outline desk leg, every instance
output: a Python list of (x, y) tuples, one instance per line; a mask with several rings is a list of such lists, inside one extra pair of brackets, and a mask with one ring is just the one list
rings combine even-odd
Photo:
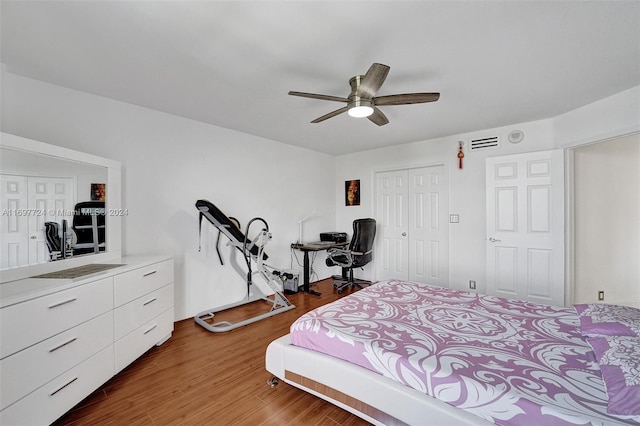
[(304, 255), (303, 266), (304, 270), (303, 275), (304, 273), (303, 282), (303, 292), (318, 296), (322, 293), (310, 289), (310, 270), (309, 253), (308, 249), (303, 251)]

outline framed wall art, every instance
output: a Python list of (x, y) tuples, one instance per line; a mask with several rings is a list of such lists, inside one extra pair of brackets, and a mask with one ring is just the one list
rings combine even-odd
[(351, 180), (345, 181), (345, 206), (360, 206), (360, 179), (356, 180)]

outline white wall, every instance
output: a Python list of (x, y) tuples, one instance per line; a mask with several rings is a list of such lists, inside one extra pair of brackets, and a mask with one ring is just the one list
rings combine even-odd
[(80, 163), (63, 161), (43, 156), (38, 156), (28, 153), (17, 151), (3, 149), (0, 158), (0, 171), (4, 174), (11, 174), (33, 176), (44, 176), (65, 177), (74, 178), (77, 186), (74, 198), (75, 202), (91, 200), (91, 183), (105, 183), (107, 179), (106, 169), (95, 166), (90, 166)]
[(618, 139), (593, 144), (575, 149), (574, 154), (576, 219), (575, 224), (575, 281), (580, 284), (575, 288), (575, 303), (596, 302), (598, 291), (605, 290), (605, 302), (640, 307), (640, 134)]
[(633, 133), (640, 132), (640, 86), (639, 86), (587, 105), (554, 118), (553, 130), (557, 146), (561, 148), (575, 147), (590, 143)]
[[(4, 72), (2, 76), (2, 131), (120, 161), (123, 166), (123, 207), (129, 211), (124, 221), (123, 250), (124, 254), (169, 253), (175, 257), (175, 285), (176, 319), (187, 318), (201, 311), (240, 300), (247, 289), (243, 280), (228, 266), (219, 266), (214, 245), (216, 233), (207, 223), (203, 225), (203, 251), (198, 253), (198, 217), (194, 202), (202, 197), (212, 202), (228, 215), (237, 217), (244, 227), (251, 218), (260, 216), (269, 223), (274, 240), (267, 247), (271, 264), (282, 269), (297, 265), (290, 255), (290, 245), (298, 236), (297, 220), (316, 209), (317, 214), (305, 223), (304, 233), (310, 239), (321, 231), (335, 229), (335, 207), (333, 184), (335, 177), (333, 157), (261, 138), (53, 85)], [(328, 277), (333, 271), (316, 261), (316, 269), (320, 278)]]

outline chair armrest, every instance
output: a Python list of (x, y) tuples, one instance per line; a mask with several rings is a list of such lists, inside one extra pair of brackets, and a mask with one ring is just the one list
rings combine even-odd
[(332, 247), (334, 248), (329, 248), (327, 251), (328, 255), (337, 254), (347, 255), (347, 256), (351, 254), (350, 250), (336, 247)]
[(358, 256), (363, 256), (369, 254), (373, 252), (373, 250), (370, 250), (366, 252), (349, 252), (353, 255)]
[(351, 251), (347, 249), (336, 248), (332, 248), (327, 250), (328, 259), (330, 259), (337, 266), (345, 267), (349, 267), (353, 264), (353, 260)]

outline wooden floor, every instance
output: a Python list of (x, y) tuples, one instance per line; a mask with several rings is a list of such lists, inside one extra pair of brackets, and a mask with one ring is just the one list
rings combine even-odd
[[(319, 297), (301, 292), (287, 297), (297, 308), (226, 333), (214, 333), (207, 331), (190, 319), (176, 323), (172, 338), (161, 346), (153, 348), (58, 420), (55, 425), (305, 425), (368, 425), (365, 421), (316, 397), (282, 382), (271, 389), (266, 383), (271, 376), (265, 369), (264, 359), (267, 346), (274, 339), (288, 333), (290, 324), (305, 312), (349, 293), (337, 294), (329, 280), (322, 280), (312, 287), (323, 294)], [(237, 321), (233, 316), (244, 315), (253, 316), (256, 308), (263, 312), (268, 305), (259, 301), (256, 306), (250, 305), (216, 316), (216, 322), (222, 319)]]

